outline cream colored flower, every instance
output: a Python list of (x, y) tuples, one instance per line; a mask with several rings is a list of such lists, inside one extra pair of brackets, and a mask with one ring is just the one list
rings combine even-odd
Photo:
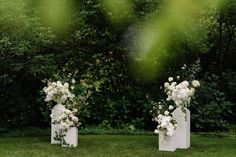
[(71, 83), (75, 84), (75, 82), (76, 82), (74, 78), (73, 80), (72, 78)]
[(193, 87), (195, 87), (195, 88), (200, 86), (200, 85), (199, 81), (195, 80), (193, 80), (192, 83)]
[(173, 81), (173, 77), (169, 77), (168, 80), (169, 82)]

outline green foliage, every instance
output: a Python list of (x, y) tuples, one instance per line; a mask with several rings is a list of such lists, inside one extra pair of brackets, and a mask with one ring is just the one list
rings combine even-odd
[(205, 81), (201, 81), (201, 86), (199, 91), (195, 93), (194, 99), (193, 99), (191, 104), (192, 122), (193, 127), (197, 130), (208, 131), (212, 131), (220, 129), (220, 130), (225, 129), (229, 127), (229, 123), (228, 119), (229, 119), (233, 116), (232, 112), (232, 108), (233, 104), (229, 101), (228, 102), (227, 97), (225, 91), (224, 91), (219, 88), (221, 83), (218, 76), (214, 74), (209, 74), (206, 79)]
[[(80, 115), (84, 128), (88, 125), (96, 125), (102, 128), (126, 128), (132, 125), (136, 128), (142, 128), (149, 129), (152, 127), (150, 111), (151, 105), (146, 98), (147, 94), (153, 97), (160, 95), (159, 86), (162, 81), (185, 63), (190, 64), (200, 55), (202, 63), (202, 71), (198, 78), (204, 79), (205, 74), (209, 72), (215, 72), (213, 69), (219, 70), (218, 73), (224, 72), (226, 68), (230, 68), (235, 71), (234, 67), (235, 37), (234, 33), (235, 29), (234, 10), (226, 4), (220, 15), (213, 11), (204, 13), (198, 24), (190, 26), (194, 28), (201, 28), (201, 34), (204, 34), (201, 39), (190, 42), (188, 38), (184, 38), (181, 34), (175, 34), (176, 31), (171, 29), (171, 25), (167, 28), (174, 33), (176, 38), (171, 39), (168, 49), (171, 53), (170, 58), (170, 62), (162, 69), (163, 73), (160, 73), (159, 78), (148, 83), (141, 82), (138, 75), (133, 75), (134, 68), (136, 73), (140, 73), (141, 70), (136, 67), (130, 67), (130, 57), (134, 55), (134, 50), (129, 48), (129, 43), (133, 39), (135, 44), (139, 42), (134, 37), (137, 31), (143, 24), (143, 22), (148, 20), (155, 15), (159, 14), (159, 10), (163, 8), (162, 0), (134, 0), (127, 2), (133, 7), (132, 14), (127, 17), (116, 17), (125, 19), (121, 22), (109, 20), (115, 17), (109, 17), (104, 7), (99, 0), (93, 0), (73, 1), (74, 5), (67, 14), (68, 6), (63, 6), (62, 17), (56, 15), (57, 10), (53, 10), (53, 15), (48, 17), (56, 16), (55, 21), (49, 21), (45, 19), (45, 15), (50, 9), (40, 5), (42, 1), (24, 0), (0, 0), (0, 94), (0, 109), (2, 113), (0, 116), (0, 131), (4, 132), (11, 128), (19, 127), (28, 125), (41, 126), (48, 126), (50, 121), (49, 112), (44, 101), (44, 96), (39, 93), (45, 85), (40, 81), (44, 79), (52, 78), (59, 72), (66, 74), (77, 72), (74, 78), (78, 84), (75, 88), (76, 94), (81, 94), (85, 87), (93, 92), (88, 100), (88, 104), (82, 107)], [(225, 92), (224, 96), (220, 96), (220, 102), (227, 102), (226, 100), (230, 100), (235, 103), (234, 92), (235, 94), (235, 73), (226, 73), (219, 78), (229, 84), (219, 83), (217, 90)], [(206, 92), (211, 90), (215, 91), (216, 87), (208, 89), (203, 87), (205, 93), (198, 102), (204, 101), (207, 96)], [(223, 22), (221, 27), (219, 17), (222, 17)], [(66, 19), (63, 23), (59, 21), (59, 18)], [(219, 33), (218, 28), (222, 28), (222, 34)], [(147, 76), (151, 69), (148, 69), (145, 74)], [(67, 15), (74, 15), (67, 19)], [(221, 42), (221, 47), (217, 45)], [(232, 122), (234, 118), (229, 118)], [(226, 103), (225, 106), (231, 106)], [(113, 14), (117, 14), (116, 10)]]

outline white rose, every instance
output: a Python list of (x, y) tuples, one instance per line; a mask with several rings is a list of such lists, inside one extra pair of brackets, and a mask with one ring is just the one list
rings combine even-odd
[(65, 121), (68, 126), (70, 122), (70, 120), (69, 119), (65, 119), (67, 120)]
[(71, 113), (71, 111), (67, 109), (66, 109), (65, 113), (68, 115), (72, 114)]
[(170, 82), (174, 81), (173, 80), (173, 77), (169, 77), (168, 80)]
[(52, 85), (54, 87), (56, 87), (57, 83), (56, 85), (56, 82), (53, 82)]
[(199, 81), (195, 80), (193, 80), (192, 83), (193, 87), (195, 87), (195, 88), (200, 86), (200, 85)]
[(165, 88), (167, 88), (171, 85), (167, 82), (165, 82), (164, 85)]
[(154, 132), (155, 134), (159, 134), (159, 130), (155, 129)]
[(55, 115), (51, 114), (50, 117), (53, 118), (54, 118)]
[(74, 78), (73, 80), (72, 78), (71, 83), (75, 84), (75, 82), (76, 82)]
[(63, 113), (61, 116), (62, 120), (63, 119), (67, 117), (67, 115)]
[(167, 108), (170, 110), (173, 110), (174, 107), (171, 105)]
[(62, 85), (63, 84), (59, 81), (56, 82), (58, 83), (56, 83), (58, 87), (61, 87)]
[(157, 122), (158, 122), (158, 118), (154, 118), (154, 121)]
[(67, 88), (69, 87), (69, 84), (68, 83), (64, 83), (64, 87)]
[(78, 122), (78, 117), (74, 116), (73, 118), (72, 116), (72, 120), (75, 122)]
[(169, 115), (169, 111), (165, 111), (164, 113), (167, 117)]
[(74, 122), (71, 121), (69, 124), (70, 128), (71, 127), (75, 125)]
[(78, 109), (73, 109), (73, 113), (77, 113), (78, 111)]
[(63, 95), (61, 98), (61, 102), (64, 103), (67, 99), (68, 98), (67, 95)]

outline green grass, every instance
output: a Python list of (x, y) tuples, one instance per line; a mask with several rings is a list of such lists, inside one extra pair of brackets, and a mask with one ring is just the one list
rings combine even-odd
[(175, 152), (162, 152), (158, 151), (158, 136), (146, 136), (116, 135), (79, 135), (79, 144), (77, 148), (63, 148), (58, 145), (50, 145), (50, 136), (24, 137), (8, 137), (0, 138), (0, 157), (236, 157), (236, 139), (213, 137), (206, 137), (194, 135), (191, 136), (191, 148), (186, 150), (179, 150), (179, 149)]

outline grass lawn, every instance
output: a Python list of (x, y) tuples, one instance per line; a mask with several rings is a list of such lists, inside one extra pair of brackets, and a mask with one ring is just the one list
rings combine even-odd
[(213, 137), (206, 137), (194, 135), (191, 136), (191, 148), (186, 150), (179, 150), (179, 149), (175, 152), (162, 152), (158, 151), (158, 136), (142, 136), (120, 135), (79, 135), (79, 144), (77, 148), (63, 148), (58, 145), (50, 145), (50, 137), (46, 136), (30, 137), (18, 137), (0, 138), (0, 157), (236, 157), (236, 139)]

